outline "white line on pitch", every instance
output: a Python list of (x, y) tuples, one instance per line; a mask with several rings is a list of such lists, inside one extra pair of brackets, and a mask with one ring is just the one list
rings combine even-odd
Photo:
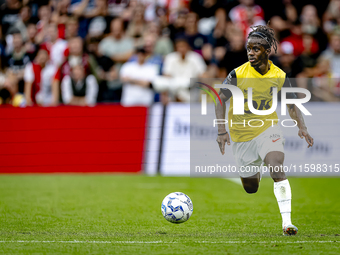
[[(0, 243), (68, 243), (72, 244), (83, 243), (108, 244), (170, 244), (179, 243), (180, 242), (155, 241), (80, 241), (76, 240), (70, 241), (47, 241), (31, 240), (33, 241), (27, 240), (17, 240), (13, 241), (9, 240), (8, 241), (4, 240), (0, 240)], [(317, 240), (295, 241), (238, 241), (236, 240), (234, 241), (191, 241), (194, 243), (218, 244), (239, 244), (256, 243), (260, 244), (264, 243), (277, 243), (288, 244), (309, 243), (340, 243), (340, 240), (336, 240), (332, 241), (332, 240)], [(190, 243), (189, 241), (186, 243)]]

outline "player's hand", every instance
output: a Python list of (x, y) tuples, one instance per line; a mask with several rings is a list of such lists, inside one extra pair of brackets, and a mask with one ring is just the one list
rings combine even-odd
[(218, 144), (222, 155), (226, 154), (225, 153), (225, 143), (227, 142), (228, 145), (230, 145), (230, 140), (229, 133), (224, 134), (226, 135), (218, 135), (217, 139), (216, 140)]
[(314, 142), (313, 138), (310, 136), (306, 128), (300, 128), (298, 134), (301, 139), (305, 138), (305, 139), (308, 144), (308, 148), (313, 146)]

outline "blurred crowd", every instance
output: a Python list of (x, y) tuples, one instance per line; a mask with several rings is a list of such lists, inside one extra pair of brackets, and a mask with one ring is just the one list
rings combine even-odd
[(108, 102), (116, 102), (126, 106), (142, 105), (149, 106), (155, 102), (189, 102), (190, 78), (225, 78), (230, 71), (248, 60), (245, 47), (248, 34), (252, 26), (269, 24), (275, 31), (280, 44), (277, 53), (273, 52), (269, 58), (292, 78), (301, 78), (292, 84), (311, 90), (313, 101), (340, 101), (340, 0), (321, 1), (285, 0), (116, 0), (0, 0), (0, 53), (1, 57), (0, 70), (0, 103), (16, 106), (55, 106), (61, 104), (85, 106)]

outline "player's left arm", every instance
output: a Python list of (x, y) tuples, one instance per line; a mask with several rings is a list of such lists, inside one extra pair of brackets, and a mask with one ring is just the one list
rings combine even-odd
[[(290, 117), (294, 120), (295, 120), (299, 129), (298, 134), (301, 139), (305, 138), (305, 139), (308, 144), (308, 148), (313, 146), (314, 142), (313, 138), (310, 135), (307, 130), (307, 128), (302, 114), (300, 110), (296, 105), (292, 104), (287, 104), (288, 109)], [(297, 95), (294, 93), (287, 93), (286, 97), (289, 98), (297, 98)], [(290, 81), (287, 77), (283, 86), (286, 87), (291, 87)]]
[(289, 114), (291, 118), (297, 122), (297, 125), (299, 129), (298, 135), (299, 135), (302, 140), (303, 136), (308, 144), (308, 148), (313, 146), (314, 142), (313, 138), (310, 135), (307, 130), (302, 114), (300, 110), (297, 106), (293, 105), (287, 105), (289, 110)]

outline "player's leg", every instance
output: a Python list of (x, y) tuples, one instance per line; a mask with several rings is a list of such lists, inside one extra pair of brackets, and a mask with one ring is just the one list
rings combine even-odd
[(233, 154), (238, 166), (239, 175), (241, 179), (243, 186), (244, 190), (248, 193), (256, 193), (258, 189), (261, 176), (259, 170), (261, 170), (262, 160), (259, 156), (257, 150), (257, 145), (255, 141), (251, 140), (246, 142), (234, 142), (233, 147)]
[(291, 190), (289, 182), (287, 179), (283, 170), (284, 153), (280, 151), (272, 151), (267, 153), (264, 161), (269, 168), (271, 177), (274, 181), (274, 193), (277, 200), (282, 218), (282, 225), (284, 234), (289, 235), (295, 235), (297, 232), (297, 228), (292, 224), (291, 219)]
[(259, 186), (260, 178), (260, 173), (258, 173), (254, 175), (253, 176), (244, 178), (245, 177), (241, 177), (241, 182), (242, 180), (243, 187), (246, 192), (250, 194), (258, 192), (257, 191)]
[(271, 176), (275, 183), (276, 182), (280, 182), (286, 180), (286, 177), (284, 172), (282, 168), (284, 159), (284, 153), (280, 151), (270, 151), (272, 152), (268, 152), (264, 160), (264, 161), (268, 168), (269, 166), (270, 174)]

